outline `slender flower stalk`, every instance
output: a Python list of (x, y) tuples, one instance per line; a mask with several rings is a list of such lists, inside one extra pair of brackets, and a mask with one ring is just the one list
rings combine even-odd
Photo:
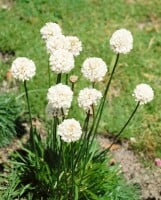
[(140, 102), (138, 102), (135, 108), (126, 122), (118, 133), (119, 134), (116, 134), (113, 140), (113, 141), (110, 146), (100, 153), (98, 156), (99, 157), (104, 154), (104, 156), (106, 152), (107, 153), (115, 143), (119, 137), (123, 132), (134, 116), (136, 112), (137, 111), (140, 104)]
[(67, 73), (65, 79), (65, 84), (68, 85), (68, 81), (69, 75)]
[(84, 151), (84, 149), (86, 145), (87, 140), (89, 143), (88, 138), (88, 134), (87, 136), (88, 130), (88, 128), (90, 116), (89, 110), (86, 115), (86, 116), (82, 130), (83, 130), (83, 133), (80, 139), (78, 152), (77, 156), (78, 155), (76, 159), (75, 160), (74, 168), (76, 168), (77, 165), (81, 159), (82, 154)]
[(30, 105), (28, 92), (26, 79), (24, 82), (24, 86), (26, 98), (28, 108), (29, 116), (30, 125), (31, 129), (31, 133), (30, 134), (34, 133), (33, 132), (32, 118), (31, 113)]
[(54, 119), (53, 127), (52, 140), (52, 148), (56, 147), (55, 146), (56, 140), (57, 130), (57, 126), (59, 123), (59, 121), (57, 117), (54, 117), (53, 121)]
[(49, 88), (51, 85), (51, 71), (49, 62), (49, 58), (48, 61), (48, 80)]
[(102, 102), (101, 100), (100, 106), (98, 112), (99, 115), (98, 120), (96, 124), (96, 128), (95, 131), (96, 133), (101, 119), (102, 113), (106, 99), (107, 94), (112, 80), (116, 67), (119, 59), (119, 54), (117, 54), (114, 66), (112, 71), (108, 82), (106, 88), (104, 92)]
[(112, 71), (108, 82), (103, 95), (102, 101), (101, 101), (95, 117), (93, 121), (92, 127), (91, 128), (89, 132), (90, 136), (91, 135), (93, 131), (93, 135), (91, 141), (90, 147), (92, 146), (95, 136), (97, 132), (98, 127), (101, 119), (102, 113), (106, 99), (107, 94), (112, 80), (117, 64), (119, 59), (119, 54), (117, 54), (113, 69)]
[(75, 200), (75, 188), (74, 190), (75, 186), (75, 183), (74, 178), (75, 174), (74, 161), (74, 150), (72, 142), (71, 145), (71, 174), (72, 178), (71, 176), (72, 180), (72, 195), (71, 195), (73, 200), (74, 198)]
[(57, 76), (56, 84), (60, 83), (61, 81), (61, 75), (63, 74), (59, 73)]
[(95, 82), (92, 82), (92, 88), (95, 88)]

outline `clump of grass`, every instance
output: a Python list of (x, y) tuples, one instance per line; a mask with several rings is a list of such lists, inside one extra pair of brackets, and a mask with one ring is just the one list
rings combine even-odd
[(22, 109), (21, 108), (20, 103), (17, 102), (14, 95), (7, 93), (5, 93), (0, 95), (0, 147), (1, 147), (9, 143), (10, 143), (11, 139), (17, 134), (16, 129), (16, 120), (20, 114)]
[[(13, 165), (14, 163), (12, 170), (7, 179), (8, 180), (8, 184), (4, 186), (3, 180), (1, 183), (3, 190), (1, 190), (1, 196), (6, 200), (18, 198), (32, 199), (37, 200), (42, 199), (51, 200), (56, 200), (62, 196), (66, 199), (73, 199), (67, 191), (66, 189), (71, 190), (72, 185), (69, 183), (71, 182), (69, 174), (71, 172), (62, 171), (59, 178), (59, 191), (57, 191), (56, 179), (56, 173), (59, 173), (57, 167), (53, 167), (59, 159), (56, 154), (53, 157), (51, 150), (47, 148), (44, 142), (40, 138), (36, 133), (35, 142), (37, 151), (37, 155), (27, 148), (23, 148), (23, 150), (14, 154)], [(126, 182), (121, 174), (120, 169), (117, 165), (111, 166), (108, 165), (110, 158), (109, 154), (108, 156), (100, 158), (100, 160), (96, 159), (91, 160), (82, 176), (83, 167), (79, 172), (75, 173), (75, 177), (74, 180), (76, 184), (75, 193), (75, 199), (84, 200), (123, 200), (127, 199), (132, 200), (139, 200), (139, 188), (136, 187)], [(67, 167), (70, 162), (70, 156), (67, 151), (66, 155), (68, 162), (66, 165)], [(19, 176), (16, 175), (18, 172)], [(61, 168), (63, 166), (58, 166)]]

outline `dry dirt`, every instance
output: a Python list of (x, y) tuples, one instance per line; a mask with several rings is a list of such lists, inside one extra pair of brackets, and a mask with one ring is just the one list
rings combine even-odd
[[(121, 167), (121, 169), (127, 181), (132, 182), (130, 183), (137, 184), (141, 189), (141, 194), (142, 192), (141, 199), (144, 200), (161, 200), (161, 168), (157, 166), (149, 167), (145, 167), (140, 161), (139, 157), (130, 148), (129, 142), (125, 141), (127, 142), (122, 142), (122, 144), (117, 144), (112, 147), (110, 151), (113, 157), (112, 161), (111, 159), (112, 164), (119, 163)], [(109, 138), (108, 137), (100, 136), (98, 139), (100, 143), (103, 148), (107, 148), (110, 144), (111, 142)]]

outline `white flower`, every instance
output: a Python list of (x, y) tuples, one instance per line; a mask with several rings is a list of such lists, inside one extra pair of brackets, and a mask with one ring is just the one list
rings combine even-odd
[(72, 53), (74, 56), (78, 56), (82, 50), (82, 44), (78, 37), (74, 36), (66, 36), (67, 41), (69, 42), (69, 46), (68, 51)]
[(153, 100), (154, 96), (154, 92), (152, 88), (147, 84), (142, 83), (138, 85), (137, 85), (135, 89), (134, 90), (133, 96), (135, 97), (135, 101), (138, 102), (140, 102), (141, 106), (143, 104), (145, 104)]
[(74, 67), (74, 58), (72, 54), (66, 50), (62, 49), (57, 49), (59, 50), (55, 50), (51, 55), (49, 59), (50, 64), (51, 68), (52, 71), (58, 74), (61, 73), (67, 73), (71, 71)]
[(49, 22), (45, 24), (46, 25), (42, 27), (40, 31), (41, 34), (43, 39), (47, 40), (49, 37), (58, 35), (62, 34), (62, 32), (60, 26), (58, 24), (51, 22)]
[(112, 49), (115, 53), (119, 53), (126, 54), (130, 52), (132, 50), (133, 46), (133, 38), (131, 32), (125, 29), (120, 29), (116, 31), (115, 31), (110, 39), (110, 45)]
[(51, 36), (48, 40), (47, 38), (46, 45), (46, 46), (48, 53), (52, 54), (52, 52), (53, 54), (55, 50), (62, 49), (68, 50), (70, 46), (69, 43), (69, 42), (64, 35), (57, 35), (52, 37)]
[(84, 77), (88, 79), (92, 82), (97, 82), (102, 80), (105, 75), (107, 71), (107, 66), (105, 62), (100, 58), (94, 57), (89, 57), (91, 58), (87, 58), (84, 62), (82, 66), (81, 72), (83, 73)]
[(55, 108), (52, 103), (48, 103), (46, 107), (46, 110), (45, 110), (48, 117), (50, 118), (57, 117), (61, 117), (68, 114), (69, 109), (65, 108), (60, 108), (62, 109), (58, 108)]
[(102, 96), (101, 92), (93, 88), (85, 88), (82, 90), (80, 90), (78, 97), (78, 105), (86, 111), (90, 110), (92, 105), (97, 105), (98, 101), (100, 100)]
[(21, 81), (25, 81), (30, 79), (35, 75), (36, 71), (36, 67), (33, 61), (25, 57), (19, 57), (15, 59), (12, 64), (11, 68), (11, 72), (14, 78), (17, 79)]
[(80, 139), (80, 138), (82, 134), (82, 130), (79, 122), (72, 118), (73, 119), (68, 119), (64, 120), (61, 124), (58, 125), (58, 129), (57, 132), (60, 137), (61, 135), (61, 139), (65, 142), (74, 142)]
[(52, 106), (53, 108), (60, 109), (67, 109), (71, 107), (72, 97), (73, 99), (73, 93), (70, 87), (66, 85), (64, 85), (61, 83), (60, 83), (56, 85), (51, 87), (48, 89), (47, 98), (49, 102)]

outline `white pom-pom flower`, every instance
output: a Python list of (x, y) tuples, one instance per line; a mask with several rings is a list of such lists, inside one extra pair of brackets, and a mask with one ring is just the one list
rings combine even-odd
[(79, 107), (80, 107), (86, 111), (86, 112), (90, 110), (92, 106), (93, 106), (97, 105), (102, 96), (102, 93), (99, 91), (93, 88), (85, 88), (81, 90), (80, 91), (78, 97), (78, 103)]
[(52, 106), (53, 108), (60, 109), (67, 109), (71, 107), (71, 104), (73, 96), (73, 92), (69, 86), (65, 85), (64, 85), (61, 83), (60, 83), (56, 85), (51, 87), (48, 89), (47, 98), (49, 102)]
[(60, 137), (61, 135), (61, 138), (63, 141), (68, 143), (77, 141), (78, 140), (79, 140), (82, 134), (82, 130), (79, 122), (72, 118), (73, 119), (67, 119), (65, 120), (60, 124), (58, 126), (57, 132)]
[(113, 33), (111, 38), (110, 39), (110, 44), (111, 48), (115, 53), (126, 54), (128, 53), (132, 50), (133, 46), (133, 37), (130, 31), (129, 31), (125, 29), (120, 29), (118, 30)]
[(71, 53), (66, 50), (62, 49), (57, 49), (59, 50), (55, 50), (51, 55), (49, 59), (50, 66), (52, 71), (58, 74), (61, 73), (67, 73), (71, 71), (74, 67), (74, 58), (72, 54), (73, 53)]
[(92, 82), (98, 82), (102, 80), (105, 75), (107, 71), (107, 66), (105, 62), (100, 58), (94, 57), (89, 57), (91, 58), (87, 58), (84, 62), (82, 66), (81, 72), (83, 73), (84, 77), (91, 81)]
[(15, 59), (12, 64), (11, 69), (12, 76), (16, 79), (17, 79), (21, 81), (25, 81), (29, 80), (35, 75), (36, 71), (36, 67), (33, 61), (25, 57), (19, 57)]
[(62, 33), (62, 31), (59, 25), (55, 23), (51, 22), (49, 22), (44, 25), (46, 26), (44, 26), (40, 29), (40, 33), (41, 33), (43, 39), (46, 40), (50, 37), (52, 36), (61, 35)]
[(147, 84), (142, 83), (138, 85), (137, 85), (135, 89), (134, 88), (133, 96), (135, 97), (135, 101), (138, 102), (140, 102), (141, 106), (143, 104), (145, 104), (153, 100), (154, 96), (154, 92), (152, 88)]
[(68, 50), (70, 48), (70, 44), (69, 42), (64, 35), (57, 35), (52, 37), (51, 36), (48, 40), (47, 38), (46, 44), (47, 52), (51, 54), (53, 54), (55, 50), (61, 49)]
[(78, 37), (74, 36), (66, 36), (66, 40), (68, 41), (69, 45), (68, 51), (72, 53), (74, 56), (78, 56), (82, 50), (82, 44)]

